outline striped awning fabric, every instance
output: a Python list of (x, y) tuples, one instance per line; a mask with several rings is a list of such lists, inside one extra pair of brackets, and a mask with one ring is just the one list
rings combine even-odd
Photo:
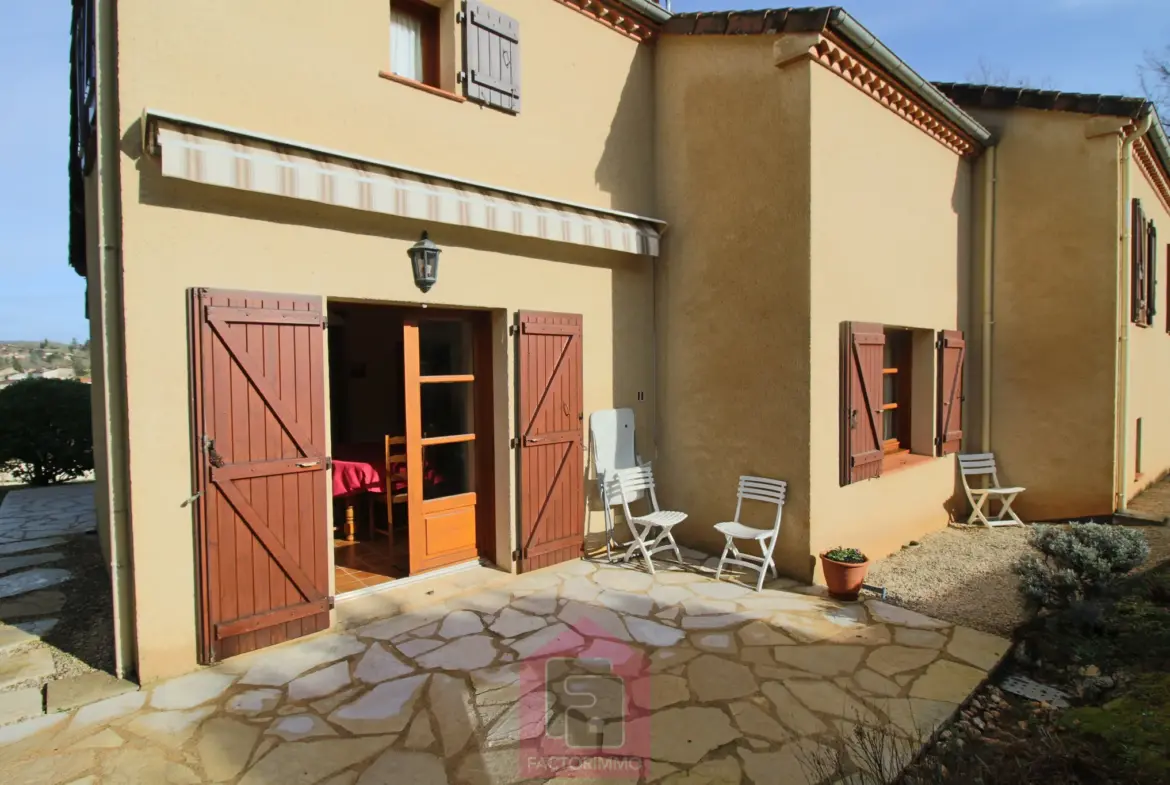
[(148, 115), (148, 149), (160, 155), (162, 175), (207, 184), (316, 202), (422, 220), (471, 227), (643, 255), (658, 256), (660, 221), (505, 191), (399, 167), (258, 136)]

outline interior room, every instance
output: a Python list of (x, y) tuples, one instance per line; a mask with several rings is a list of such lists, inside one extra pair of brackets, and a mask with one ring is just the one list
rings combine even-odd
[[(328, 311), (329, 368), (333, 471), (335, 590), (338, 595), (370, 589), (394, 580), (475, 557), (477, 458), (476, 426), (477, 390), (491, 388), (476, 377), (478, 313), (415, 309), (381, 305), (331, 302)], [(409, 469), (421, 465), (421, 483), (412, 492)]]

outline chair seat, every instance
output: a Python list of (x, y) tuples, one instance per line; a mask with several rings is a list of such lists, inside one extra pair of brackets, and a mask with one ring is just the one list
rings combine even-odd
[(754, 540), (760, 540), (768, 537), (774, 532), (769, 529), (759, 529), (751, 527), (735, 522), (723, 522), (715, 524), (714, 528), (720, 532), (735, 539)]
[(997, 488), (977, 489), (972, 489), (973, 493), (991, 495), (998, 495), (1017, 494), (1027, 490), (1023, 487), (1011, 487)]
[(680, 523), (688, 517), (686, 513), (671, 511), (657, 511), (651, 513), (633, 518), (632, 522), (641, 525), (648, 524), (663, 527), (671, 527)]

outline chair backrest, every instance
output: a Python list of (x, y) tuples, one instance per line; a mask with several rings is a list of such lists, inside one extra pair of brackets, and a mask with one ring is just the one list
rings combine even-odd
[(784, 481), (754, 476), (740, 476), (737, 490), (737, 503), (734, 521), (739, 522), (743, 501), (748, 500), (775, 504), (777, 508), (776, 518), (774, 524), (774, 530), (779, 529), (786, 492), (787, 483)]
[[(590, 416), (590, 443), (596, 478), (606, 477), (611, 478), (602, 489), (603, 500), (611, 506), (621, 504), (614, 474), (617, 469), (637, 468), (635, 448), (635, 416), (631, 408), (596, 410)], [(637, 492), (630, 500), (641, 498), (641, 492)]]
[(989, 475), (995, 485), (999, 484), (994, 454), (990, 453), (983, 453), (979, 454), (959, 454), (958, 459), (960, 470), (964, 484), (968, 483), (967, 476)]
[(659, 510), (656, 498), (652, 468), (648, 463), (637, 467), (618, 469), (603, 478), (607, 486), (612, 483), (616, 485), (619, 499), (625, 510), (627, 517), (630, 517), (629, 503), (648, 493), (653, 511)]

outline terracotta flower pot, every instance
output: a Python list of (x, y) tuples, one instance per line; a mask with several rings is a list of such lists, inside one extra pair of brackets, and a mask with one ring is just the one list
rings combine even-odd
[(830, 595), (836, 599), (849, 600), (857, 600), (868, 569), (869, 560), (859, 563), (840, 562), (828, 558), (822, 553), (820, 557), (826, 582)]

